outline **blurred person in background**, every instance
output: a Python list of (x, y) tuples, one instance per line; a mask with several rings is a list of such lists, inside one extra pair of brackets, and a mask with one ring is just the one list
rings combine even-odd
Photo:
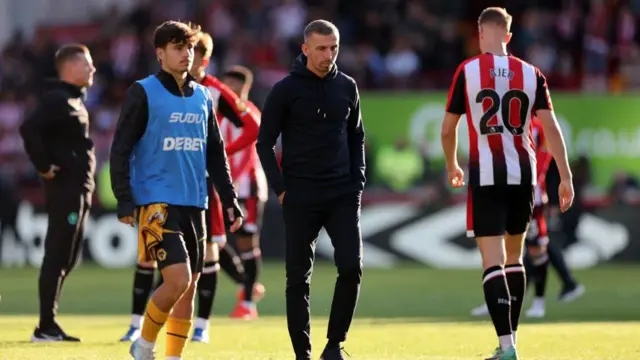
[(25, 121), (20, 128), (26, 152), (43, 181), (48, 219), (48, 226), (44, 244), (44, 257), (39, 277), (40, 321), (31, 338), (32, 342), (68, 341), (77, 342), (81, 339), (66, 334), (55, 320), (59, 297), (64, 283), (77, 262), (84, 244), (84, 226), (91, 207), (92, 194), (95, 187), (95, 161), (94, 144), (89, 135), (89, 115), (84, 103), (86, 89), (92, 85), (95, 68), (88, 48), (80, 43), (62, 46), (55, 54), (55, 63), (60, 78), (48, 83), (38, 105)]
[[(198, 311), (192, 340), (196, 342), (209, 342), (209, 319), (215, 298), (218, 281), (218, 271), (221, 267), (240, 288), (238, 294), (238, 304), (245, 302), (249, 304), (260, 300), (264, 293), (264, 287), (255, 281), (260, 257), (252, 253), (243, 257), (238, 255), (233, 247), (227, 243), (225, 225), (221, 201), (213, 185), (209, 183), (209, 207), (207, 217), (209, 233), (205, 258), (205, 269), (198, 288)], [(225, 141), (225, 148), (229, 161), (233, 181), (237, 191), (238, 166), (233, 160), (236, 152), (243, 152), (252, 147), (257, 138), (259, 126), (259, 116), (247, 104), (246, 99), (241, 97), (239, 93), (212, 75), (206, 73), (214, 47), (213, 39), (209, 34), (203, 33), (196, 47), (195, 59), (191, 69), (192, 75), (209, 90), (216, 108), (222, 137)], [(252, 319), (257, 317), (255, 306), (247, 307), (244, 312), (237, 311), (238, 307), (230, 314), (232, 318)], [(224, 125), (231, 123), (241, 135), (234, 144), (230, 142), (228, 136), (229, 129)], [(244, 231), (245, 223), (236, 233)], [(245, 219), (249, 220), (248, 215), (245, 210)], [(242, 165), (247, 166), (249, 161)]]
[(260, 110), (248, 99), (253, 81), (253, 74), (248, 68), (241, 66), (234, 66), (222, 74), (221, 80), (236, 93), (254, 120), (249, 123), (236, 123), (221, 114), (221, 130), (225, 139), (227, 152), (235, 185), (239, 198), (239, 202), (245, 212), (246, 220), (241, 228), (234, 234), (236, 246), (242, 259), (245, 275), (243, 291), (239, 295), (239, 301), (231, 314), (232, 318), (244, 319), (248, 320), (257, 318), (258, 314), (256, 304), (264, 293), (264, 286), (257, 282), (262, 267), (259, 240), (259, 236), (264, 206), (268, 196), (268, 189), (267, 182), (256, 152), (255, 146), (261, 114)]

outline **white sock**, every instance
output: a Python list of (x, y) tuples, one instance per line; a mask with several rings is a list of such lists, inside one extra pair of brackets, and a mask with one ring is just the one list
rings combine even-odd
[(545, 309), (545, 298), (543, 297), (535, 297), (532, 304), (532, 307)]
[(143, 317), (141, 315), (133, 314), (132, 315), (131, 326), (141, 330)]
[(517, 343), (517, 331), (512, 331), (512, 335), (514, 347)]
[(499, 336), (499, 343), (502, 350), (506, 350), (510, 347), (514, 345), (514, 341), (512, 335), (513, 334), (511, 334), (507, 335)]
[(251, 301), (243, 301), (243, 305), (247, 308), (251, 308), (255, 307), (255, 304)]
[(150, 342), (146, 340), (142, 337), (139, 337), (137, 341), (137, 345), (144, 348), (149, 349), (154, 349), (155, 347), (155, 342)]
[(208, 319), (200, 318), (196, 318), (195, 324), (195, 328), (198, 328), (207, 330), (209, 327), (209, 323)]

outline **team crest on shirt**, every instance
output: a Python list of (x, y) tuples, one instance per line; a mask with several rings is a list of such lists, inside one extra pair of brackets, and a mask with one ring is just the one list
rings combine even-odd
[(494, 69), (490, 69), (490, 76), (493, 78), (500, 77), (507, 78), (511, 81), (515, 75), (514, 72), (508, 69), (504, 68), (492, 68)]
[(156, 253), (156, 257), (158, 261), (164, 261), (166, 258), (167, 254), (165, 250), (163, 249), (158, 249)]

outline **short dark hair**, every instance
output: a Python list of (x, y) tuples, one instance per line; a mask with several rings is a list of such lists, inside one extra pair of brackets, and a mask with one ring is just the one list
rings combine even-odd
[(491, 22), (503, 26), (509, 31), (512, 21), (512, 16), (507, 12), (505, 8), (493, 7), (488, 7), (482, 11), (478, 19), (478, 25), (480, 25)]
[(312, 34), (317, 34), (325, 36), (333, 34), (339, 37), (339, 31), (336, 26), (332, 23), (326, 20), (319, 19), (311, 22), (305, 27), (304, 32), (304, 37), (305, 41)]
[(177, 21), (165, 21), (156, 28), (154, 34), (154, 44), (155, 48), (165, 48), (169, 43), (180, 44), (191, 44), (195, 45), (198, 41), (201, 33), (201, 27), (198, 25), (190, 23), (185, 23)]
[(195, 50), (204, 58), (210, 58), (213, 52), (214, 44), (212, 37), (207, 32), (202, 32), (196, 45)]
[(89, 50), (87, 46), (82, 44), (68, 44), (63, 46), (56, 51), (55, 56), (55, 65), (58, 72), (64, 64), (74, 59), (77, 55), (84, 54), (88, 54)]
[(226, 71), (223, 75), (223, 77), (229, 77), (237, 79), (242, 82), (243, 82), (246, 87), (251, 87), (253, 82), (253, 74), (251, 70), (244, 66), (236, 65)]

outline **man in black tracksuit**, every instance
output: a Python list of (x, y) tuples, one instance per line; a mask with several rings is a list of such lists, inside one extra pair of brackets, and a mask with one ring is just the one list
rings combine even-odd
[[(316, 239), (321, 228), (325, 227), (335, 249), (334, 259), (338, 272), (328, 329), (328, 342), (322, 354), (322, 360), (343, 359), (340, 343), (344, 342), (356, 308), (362, 273), (362, 243), (359, 220), (361, 204), (361, 194), (365, 183), (364, 130), (361, 118), (357, 86), (354, 80), (336, 69), (335, 62), (338, 52), (339, 33), (334, 25), (324, 20), (315, 20), (305, 28), (303, 51), (294, 64), (290, 75), (274, 85), (265, 102), (257, 146), (257, 150), (270, 185), (279, 197), (283, 207), (286, 237), (286, 267), (287, 285), (286, 289), (288, 328), (297, 359), (311, 359), (309, 291)], [(282, 135), (282, 174), (279, 169), (274, 150), (278, 135)]]
[(91, 205), (91, 197), (95, 186), (94, 179), (95, 164), (94, 145), (89, 136), (89, 116), (84, 104), (84, 89), (92, 84), (95, 69), (88, 49), (82, 45), (68, 45), (61, 48), (56, 54), (56, 65), (61, 79), (49, 82), (47, 90), (43, 94), (37, 107), (21, 126), (20, 130), (26, 152), (42, 179), (48, 216), (48, 227), (44, 245), (44, 256), (39, 279), (40, 321), (31, 338), (33, 342), (68, 341), (81, 341), (66, 334), (55, 321), (58, 300), (63, 283), (75, 265), (82, 248), (84, 227)]

